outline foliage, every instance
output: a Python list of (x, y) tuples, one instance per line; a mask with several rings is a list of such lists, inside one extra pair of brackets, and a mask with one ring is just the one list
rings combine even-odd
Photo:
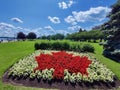
[[(52, 44), (48, 42), (40, 42), (42, 43), (38, 44), (38, 49), (35, 50), (42, 49), (44, 50), (45, 49), (50, 49), (52, 46)], [(35, 48), (36, 48), (36, 47), (35, 46)]]
[(71, 51), (82, 52), (86, 52), (84, 51), (89, 52), (94, 52), (94, 47), (93, 46), (89, 44), (85, 44), (73, 42), (71, 41), (72, 42), (66, 41), (45, 41), (47, 42), (44, 41), (39, 43), (36, 43), (34, 46), (36, 50), (40, 49), (45, 50), (43, 49), (50, 50), (66, 50)]
[(17, 39), (25, 39), (26, 37), (26, 36), (23, 32), (19, 32), (18, 34), (17, 32)]
[(54, 35), (42, 36), (38, 38), (43, 39), (54, 40), (62, 40), (66, 37), (62, 34), (58, 33)]
[(36, 51), (37, 50), (39, 49), (39, 43), (35, 43), (34, 46)]
[(92, 30), (90, 31), (81, 31), (71, 34), (67, 35), (66, 38), (67, 39), (78, 41), (87, 41), (88, 40), (89, 41), (94, 40), (94, 41), (98, 39), (102, 39), (100, 40), (104, 39), (104, 37), (103, 33), (99, 30)]
[[(35, 72), (32, 71), (37, 67), (37, 62), (36, 62), (34, 57), (37, 55), (39, 55), (39, 52), (41, 52), (41, 55), (47, 55), (48, 57), (52, 54), (51, 51), (41, 50), (43, 51), (37, 51), (34, 53), (22, 59), (17, 63), (13, 65), (9, 71), (9, 76), (10, 74), (13, 78), (16, 75), (18, 78), (21, 74), (22, 73), (24, 77), (25, 74), (23, 73), (28, 73), (27, 76), (27, 77), (31, 78), (35, 78), (39, 79), (42, 78), (46, 80), (51, 80), (55, 78), (56, 78), (56, 77), (56, 73), (58, 76), (60, 75), (60, 77), (58, 77), (57, 78), (63, 77), (64, 81), (67, 82), (72, 82), (72, 83), (84, 81), (87, 82), (101, 81), (108, 82), (113, 82), (114, 80), (114, 76), (113, 72), (112, 72), (108, 69), (107, 69), (105, 65), (102, 64), (98, 61), (92, 57), (87, 54), (85, 55), (86, 54), (81, 54), (81, 55), (77, 53), (76, 54), (75, 52), (73, 57), (77, 59), (79, 57), (90, 57), (88, 58), (92, 60), (92, 62), (86, 70), (87, 70), (88, 74), (87, 75), (85, 74), (80, 73), (82, 72), (77, 72), (76, 74), (75, 68), (79, 66), (79, 65), (75, 67), (71, 68), (73, 70), (73, 74), (69, 69), (64, 69), (64, 71), (60, 71), (63, 70), (62, 67), (56, 70), (56, 68), (52, 67), (54, 68), (49, 67), (45, 68), (46, 67), (39, 69), (41, 70), (35, 70)], [(43, 63), (44, 61), (47, 66), (48, 63), (51, 64), (53, 63), (46, 62), (46, 58), (44, 56), (42, 59), (44, 58), (45, 60), (41, 60)], [(53, 53), (55, 56), (58, 55), (58, 57), (60, 52), (53, 51), (55, 52)], [(69, 56), (67, 57), (71, 56), (71, 52), (69, 53), (68, 51), (68, 55), (67, 53), (65, 53)], [(78, 69), (81, 69), (83, 67), (84, 69), (84, 65)], [(58, 65), (54, 64), (56, 65), (52, 65), (56, 67)], [(79, 63), (77, 62), (73, 62), (77, 64)], [(70, 59), (68, 58), (66, 57), (66, 59)], [(62, 59), (61, 59), (61, 60), (65, 61)], [(42, 63), (39, 64), (42, 65)], [(83, 60), (85, 63), (84, 59)], [(37, 58), (39, 58), (38, 56)], [(58, 59), (57, 57), (56, 59)], [(78, 56), (79, 55), (81, 56)], [(62, 72), (64, 73), (61, 73)]]
[(65, 50), (62, 48), (63, 44), (63, 43), (56, 41), (57, 42), (53, 42), (51, 48), (51, 49), (56, 50)]
[[(115, 60), (120, 61), (118, 56), (116, 52), (116, 54), (114, 53), (116, 49), (119, 49), (120, 51), (120, 0), (118, 0), (115, 4), (111, 6), (112, 9), (108, 16), (109, 17), (109, 21), (103, 24), (101, 28), (104, 32), (106, 34), (108, 34), (107, 41), (108, 39), (107, 43), (107, 47), (105, 44), (104, 47), (105, 49), (103, 53), (104, 53), (105, 56), (110, 57), (112, 56), (112, 59), (115, 58)], [(113, 53), (115, 54), (110, 54)]]
[(37, 35), (33, 32), (30, 32), (29, 34), (28, 32), (27, 39), (32, 39), (30, 40), (35, 39), (36, 39)]
[(83, 44), (82, 50), (85, 52), (89, 51), (90, 52), (94, 52), (94, 50), (93, 46), (92, 46), (89, 44), (85, 44), (84, 46)]

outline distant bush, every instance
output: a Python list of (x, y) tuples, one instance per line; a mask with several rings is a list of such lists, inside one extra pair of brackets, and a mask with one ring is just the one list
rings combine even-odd
[(94, 52), (94, 47), (92, 45), (88, 44), (81, 43), (75, 42), (69, 41), (71, 42), (67, 41), (61, 41), (57, 40), (59, 41), (43, 41), (39, 43), (35, 43), (34, 48), (35, 46), (35, 50), (41, 49), (44, 50), (63, 50), (70, 51), (83, 52)]
[(65, 50), (70, 50), (70, 44), (68, 42), (64, 42), (63, 44), (62, 42), (62, 48)]
[(82, 47), (81, 49), (82, 43), (81, 45), (77, 43), (71, 43), (70, 45), (70, 49), (71, 51), (82, 52)]
[(38, 50), (39, 48), (39, 43), (35, 43), (34, 48), (35, 46), (35, 50)]
[(51, 43), (47, 42), (41, 42), (39, 45), (39, 49), (45, 50), (46, 48), (46, 50), (51, 49), (52, 49), (51, 45), (52, 47)]
[(94, 47), (89, 44), (84, 44), (82, 48), (83, 51), (86, 52), (94, 52)]
[(53, 49), (58, 50), (62, 50), (63, 48), (61, 47), (63, 47), (62, 43), (61, 43), (57, 41), (57, 42), (52, 43), (52, 48), (50, 49), (52, 49), (55, 50)]

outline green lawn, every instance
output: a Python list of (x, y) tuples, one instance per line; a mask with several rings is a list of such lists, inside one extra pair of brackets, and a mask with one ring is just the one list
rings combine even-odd
[[(27, 89), (32, 90), (47, 90), (45, 89), (31, 88), (20, 86), (16, 86), (5, 84), (3, 84), (1, 80), (2, 76), (6, 69), (7, 69), (12, 65), (18, 60), (20, 59), (18, 58), (21, 58), (33, 52), (34, 50), (34, 45), (35, 41), (26, 41), (22, 42), (18, 42), (2, 43), (0, 45), (0, 90), (29, 90)], [(106, 58), (103, 56), (102, 55), (103, 48), (96, 43), (91, 43), (95, 48), (95, 54), (92, 54), (103, 63), (116, 74), (119, 79), (120, 79), (120, 64), (113, 61), (107, 58)]]
[(104, 64), (110, 69), (114, 72), (119, 79), (120, 81), (120, 63), (118, 63), (110, 59), (105, 57), (102, 55), (103, 51), (103, 47), (101, 46), (97, 43), (90, 43), (95, 47), (95, 51), (94, 56)]
[[(5, 43), (1, 43), (0, 46), (0, 90), (39, 90), (41, 89), (34, 88), (31, 88), (16, 86), (5, 84), (3, 84), (1, 79), (3, 74), (5, 71), (7, 69), (17, 61), (18, 59), (23, 57), (33, 52), (34, 50), (34, 43), (36, 42), (32, 41), (25, 41), (23, 42), (17, 42)], [(41, 88), (43, 89), (40, 90), (46, 90), (46, 89)]]

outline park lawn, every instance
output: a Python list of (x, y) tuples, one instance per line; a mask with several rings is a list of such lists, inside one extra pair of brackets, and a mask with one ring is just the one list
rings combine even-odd
[[(1, 78), (2, 80), (2, 76), (5, 71), (18, 60), (23, 57), (33, 52), (34, 52), (34, 43), (39, 41), (20, 41), (18, 42), (2, 43), (0, 45), (0, 90), (29, 90), (27, 89), (32, 90), (39, 90), (36, 88), (31, 88), (20, 86), (15, 86), (8, 84), (3, 84)], [(93, 55), (99, 60), (103, 63), (116, 74), (119, 79), (120, 79), (120, 64), (102, 56), (102, 53), (103, 49), (101, 45), (100, 47), (98, 43), (89, 43), (92, 44), (95, 48), (95, 53), (91, 55)], [(47, 90), (42, 88), (41, 88), (41, 90)]]
[[(0, 46), (0, 90), (29, 90), (27, 89), (32, 90), (40, 90), (40, 89), (35, 88), (31, 88), (20, 86), (22, 87), (18, 86), (14, 86), (9, 84), (3, 84), (1, 78), (2, 80), (2, 76), (5, 71), (18, 60), (23, 57), (33, 52), (34, 52), (34, 45), (35, 41), (23, 41), (25, 42), (19, 41), (21, 42), (15, 42), (5, 43), (1, 43)], [(46, 90), (46, 89), (41, 88), (41, 90)]]
[(115, 73), (115, 74), (119, 79), (120, 81), (120, 63), (114, 61), (110, 59), (105, 57), (102, 55), (103, 51), (103, 46), (101, 46), (97, 43), (90, 43), (94, 46), (95, 50), (95, 53), (91, 55), (93, 55), (104, 64)]

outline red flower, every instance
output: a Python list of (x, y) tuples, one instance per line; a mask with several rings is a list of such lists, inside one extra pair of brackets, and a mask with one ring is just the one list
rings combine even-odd
[(65, 51), (62, 51), (58, 52), (52, 52), (51, 56), (50, 54), (40, 54), (40, 55), (35, 57), (38, 64), (38, 68), (37, 66), (34, 70), (41, 70), (53, 68), (55, 69), (53, 75), (54, 78), (59, 79), (63, 79), (64, 75), (64, 70), (67, 69), (69, 69), (67, 70), (71, 73), (76, 73), (80, 72), (83, 76), (84, 74), (88, 75), (87, 70), (88, 66), (92, 63), (91, 62), (88, 58), (89, 57), (84, 56), (84, 57), (77, 56), (73, 56), (73, 54), (66, 53)]

